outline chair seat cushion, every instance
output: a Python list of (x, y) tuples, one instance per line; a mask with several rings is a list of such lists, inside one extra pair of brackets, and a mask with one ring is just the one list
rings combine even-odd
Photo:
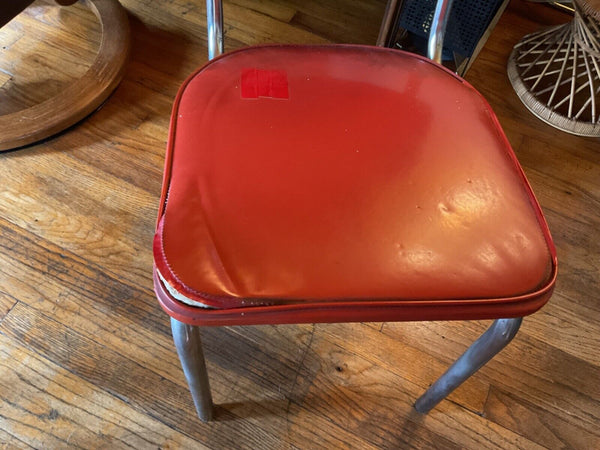
[[(213, 60), (190, 77), (181, 88), (173, 110), (158, 226), (154, 243), (154, 260), (162, 283), (173, 298), (194, 305), (223, 309), (272, 305), (389, 302), (451, 302), (461, 308), (470, 304), (505, 303), (504, 316), (532, 312), (548, 299), (556, 274), (555, 252), (544, 218), (520, 167), (489, 105), (467, 82), (426, 59), (399, 51), (361, 46), (263, 46), (236, 51)], [(520, 299), (530, 300), (528, 310), (518, 309)]]

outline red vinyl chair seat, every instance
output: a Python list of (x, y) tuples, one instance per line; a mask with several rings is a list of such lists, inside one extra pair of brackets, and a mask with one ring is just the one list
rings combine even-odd
[(540, 308), (551, 295), (557, 272), (555, 250), (541, 210), (492, 110), (479, 93), (464, 80), (427, 59), (395, 50), (357, 46), (267, 46), (242, 49), (216, 58), (193, 74), (182, 86), (173, 109), (158, 224), (154, 240), (155, 290), (163, 308), (175, 319), (193, 325), (467, 319), (522, 317)]

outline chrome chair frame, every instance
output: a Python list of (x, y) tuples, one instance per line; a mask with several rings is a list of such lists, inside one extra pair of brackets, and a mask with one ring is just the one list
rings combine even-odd
[[(514, 338), (522, 322), (522, 317), (517, 318), (497, 319), (465, 352), (415, 403), (415, 410), (424, 414), (428, 412), (498, 353)], [(202, 346), (199, 326), (191, 326), (171, 317), (171, 325), (174, 341), (193, 399), (199, 418), (206, 422), (213, 418), (213, 404)], [(223, 53), (223, 16), (221, 0), (207, 0), (208, 50), (210, 60)], [(436, 7), (429, 40), (428, 57), (440, 64), (443, 38), (452, 0), (438, 0)], [(395, 8), (389, 4), (383, 22), (383, 27), (388, 26)], [(382, 27), (381, 35), (388, 32)], [(391, 4), (396, 0), (390, 0)]]

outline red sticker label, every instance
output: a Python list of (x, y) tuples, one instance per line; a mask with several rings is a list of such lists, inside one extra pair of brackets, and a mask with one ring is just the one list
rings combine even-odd
[(277, 99), (289, 99), (287, 75), (286, 72), (278, 70), (262, 70), (253, 68), (251, 69), (243, 69), (241, 77), (241, 94), (244, 99), (270, 98)]

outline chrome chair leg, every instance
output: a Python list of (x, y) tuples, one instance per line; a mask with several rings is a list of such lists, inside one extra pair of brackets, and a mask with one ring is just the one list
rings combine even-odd
[[(428, 40), (428, 47), (427, 56), (434, 61), (441, 64), (442, 62), (442, 54), (444, 37), (448, 22), (453, 0), (437, 0), (431, 25), (430, 26), (430, 32)], [(392, 43), (391, 39), (393, 38), (399, 15), (403, 4), (397, 0), (388, 0), (385, 12), (382, 21), (376, 45), (382, 47), (387, 46), (391, 47)]]
[(390, 47), (392, 44), (392, 39), (395, 33), (395, 25), (401, 4), (399, 4), (399, 0), (388, 0), (385, 12), (382, 20), (378, 38), (376, 44), (378, 47)]
[(444, 37), (453, 0), (437, 0), (433, 18), (430, 28), (430, 32), (428, 42), (428, 57), (434, 61), (440, 64), (442, 63), (442, 54)]
[(460, 358), (415, 402), (415, 409), (421, 413), (427, 413), (455, 389), (505, 347), (515, 336), (522, 322), (522, 318), (514, 318), (510, 319), (496, 319), (488, 330), (474, 342)]
[(223, 19), (222, 0), (206, 0), (207, 22), (208, 46), (208, 55), (210, 61), (215, 57), (221, 55), (223, 52)]
[(181, 322), (171, 317), (171, 322), (172, 334), (180, 361), (199, 417), (202, 421), (207, 422), (211, 420), (213, 415), (213, 406), (208, 377), (202, 347), (199, 327), (188, 325)]

